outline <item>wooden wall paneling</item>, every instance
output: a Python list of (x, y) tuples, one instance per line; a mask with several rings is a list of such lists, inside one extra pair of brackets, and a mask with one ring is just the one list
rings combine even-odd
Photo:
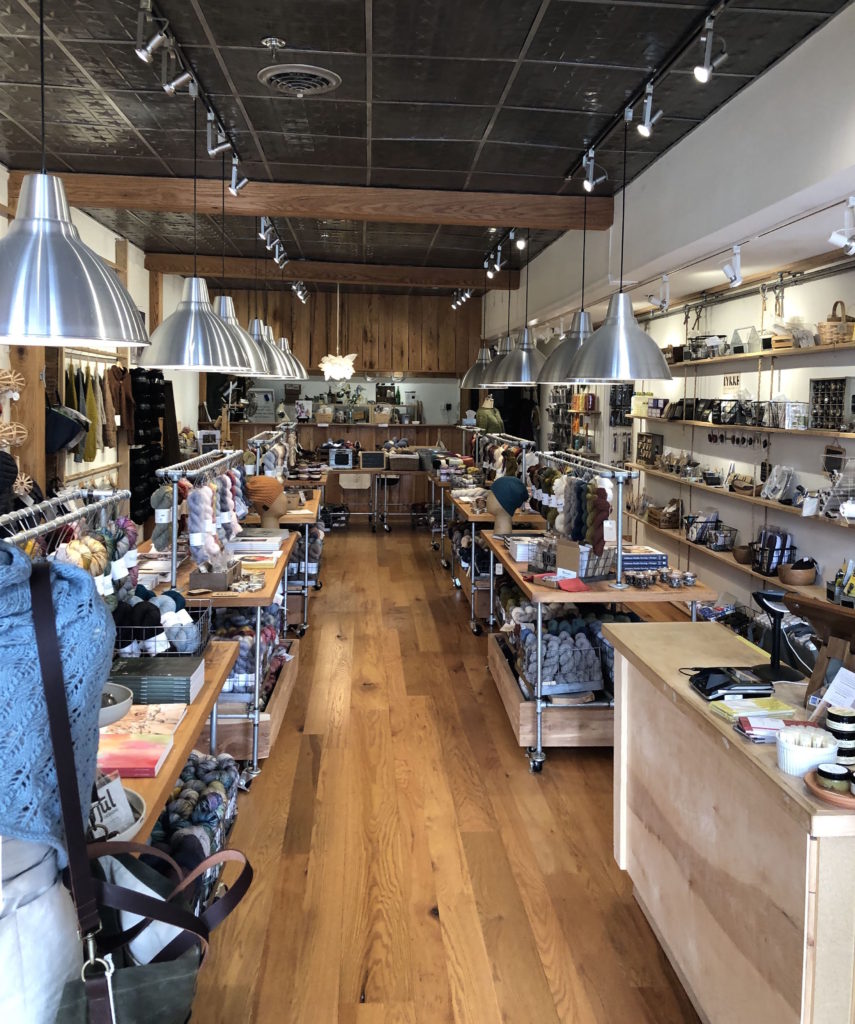
[(407, 334), (408, 369), (413, 372), (417, 372), (426, 368), (423, 363), (422, 340), (424, 325), (423, 296), (410, 296), (408, 301)]
[(325, 323), (325, 307), (320, 296), (316, 296), (317, 300), (312, 302), (308, 325), (302, 322), (298, 331), (295, 313), (295, 306), (299, 304), (294, 295), (289, 292), (288, 297), (287, 324), (289, 341), (292, 352), (308, 370), (312, 361), (311, 339), (318, 317), (323, 316)]
[(305, 339), (303, 344), (309, 346), (310, 360), (304, 360), (307, 369), (316, 368), (319, 359), (323, 352), (323, 340), (319, 340), (317, 351), (315, 335), (313, 331), (313, 318), (316, 314), (316, 296), (312, 295), (309, 301), (305, 304), (295, 300), (291, 307), (291, 313), (290, 324), (291, 336)]
[(376, 298), (377, 318), (377, 367), (384, 370), (392, 367), (394, 343), (393, 318), (393, 306), (394, 298), (389, 295), (378, 294)]
[(121, 238), (116, 238), (114, 244), (115, 266), (117, 275), (124, 287), (128, 288), (128, 243), (127, 239)]
[(283, 291), (274, 291), (269, 293), (268, 304), (268, 323), (272, 326), (275, 340), (278, 344), (280, 337), (288, 337), (290, 342), (291, 323), (289, 298), (290, 294)]
[(446, 304), (450, 312), (450, 304), (441, 299), (430, 296), (426, 297), (422, 296), (422, 366), (425, 371), (438, 371), (444, 369), (441, 360), (439, 326), (441, 321), (440, 306)]
[(392, 321), (392, 345), (390, 369), (405, 371), (412, 369), (409, 359), (409, 314), (411, 298), (407, 296), (393, 296), (391, 305)]
[(163, 318), (163, 279), (162, 274), (155, 272), (149, 272), (149, 320), (147, 326), (150, 335), (158, 326)]
[(475, 361), (480, 350), (482, 318), (482, 299), (477, 304), (468, 302), (467, 306), (471, 305), (468, 325), (465, 325), (465, 330), (468, 326), (468, 357), (466, 365), (467, 370)]
[(45, 348), (33, 346), (9, 346), (10, 368), (22, 374), (27, 384), (18, 402), (11, 402), (11, 421), (20, 423), (27, 428), (28, 438), (21, 447), (9, 449), (11, 455), (17, 459), (21, 470), (31, 476), (44, 493), (46, 485), (45, 429)]
[(363, 342), (364, 332), (367, 316), (367, 295), (361, 294), (348, 294), (342, 296), (342, 330), (340, 346), (341, 355), (356, 354), (355, 365), (358, 373), (363, 367)]
[(461, 312), (465, 312), (469, 304), (465, 304), (462, 310), (453, 310), (450, 303), (445, 296), (435, 301), (437, 320), (437, 362), (436, 369), (452, 375), (456, 373), (456, 334), (458, 329), (457, 320)]
[(248, 289), (237, 291), (232, 293), (234, 303), (237, 317), (241, 325), (248, 330), (251, 322), (255, 314), (255, 307), (254, 302), (250, 301), (256, 296)]
[(379, 368), (378, 357), (379, 345), (378, 341), (379, 325), (379, 295), (368, 292), (364, 297), (366, 301), (365, 310), (365, 321), (363, 325), (362, 346), (362, 361), (361, 365), (364, 370), (373, 370)]

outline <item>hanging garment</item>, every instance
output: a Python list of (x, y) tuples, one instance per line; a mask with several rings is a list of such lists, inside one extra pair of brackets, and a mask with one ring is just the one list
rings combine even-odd
[(164, 384), (164, 411), (162, 419), (163, 429), (163, 450), (165, 462), (169, 465), (180, 461), (181, 457), (178, 434), (177, 422), (172, 382), (167, 380)]
[(84, 444), (83, 458), (87, 463), (95, 460), (97, 453), (97, 434), (100, 427), (98, 419), (98, 411), (91, 372), (87, 366), (85, 381), (85, 405), (86, 415), (90, 419), (91, 425)]
[(117, 448), (117, 436), (115, 422), (115, 410), (111, 390), (109, 386), (108, 370), (102, 378), (100, 383), (103, 400), (104, 408), (103, 440), (106, 447), (113, 448)]
[[(74, 373), (74, 385), (77, 410), (86, 416), (86, 400), (85, 377), (82, 368), (78, 368)], [(82, 463), (84, 460), (84, 456), (86, 441), (89, 435), (80, 441), (74, 453), (74, 463)]]
[(129, 441), (133, 438), (135, 426), (134, 417), (135, 403), (131, 391), (130, 374), (126, 368), (118, 364), (111, 367), (108, 372), (108, 381), (115, 413), (121, 417), (121, 426), (127, 430)]
[(92, 383), (96, 406), (98, 421), (96, 428), (96, 446), (99, 451), (104, 451), (104, 425), (106, 417), (103, 395), (101, 388), (101, 378), (96, 372), (92, 376)]
[(73, 367), (70, 365), (66, 368), (65, 375), (65, 405), (72, 409), (77, 410), (77, 400), (74, 373)]

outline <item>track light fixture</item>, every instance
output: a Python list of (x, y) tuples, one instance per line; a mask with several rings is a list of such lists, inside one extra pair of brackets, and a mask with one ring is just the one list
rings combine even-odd
[(462, 307), (472, 296), (472, 289), (469, 288), (455, 291), (452, 298), (451, 307), (456, 310)]
[(660, 109), (654, 114), (652, 110), (653, 102), (653, 92), (654, 88), (652, 83), (648, 83), (645, 90), (645, 95), (642, 120), (637, 126), (638, 132), (645, 138), (650, 138), (653, 127), (663, 115), (663, 111)]
[(222, 128), (217, 124), (216, 117), (213, 111), (208, 110), (206, 122), (207, 140), (207, 152), (210, 157), (214, 157), (230, 151), (232, 147), (231, 143), (227, 138)]
[(158, 29), (152, 37), (146, 43), (137, 45), (135, 49), (136, 54), (140, 60), (147, 64), (152, 64), (155, 52), (168, 40), (168, 34), (162, 29)]
[(231, 181), (228, 190), (233, 197), (237, 197), (239, 193), (249, 182), (248, 177), (239, 177), (239, 158), (235, 153), (232, 157)]
[(186, 70), (182, 70), (178, 75), (163, 84), (163, 88), (167, 95), (174, 96), (179, 89), (186, 84), (193, 83), (193, 78), (192, 73)]
[(844, 228), (833, 231), (829, 237), (829, 241), (832, 245), (844, 249), (849, 257), (855, 254), (855, 196), (850, 196), (844, 209)]
[(732, 257), (730, 261), (726, 262), (722, 265), (722, 270), (728, 280), (730, 288), (735, 288), (742, 284), (740, 245), (734, 245), (732, 249)]
[(658, 299), (654, 294), (648, 294), (647, 298), (653, 307), (660, 312), (666, 312), (670, 305), (670, 283), (668, 274), (662, 274)]
[(502, 247), (500, 243), (497, 247), (494, 259), (493, 265), (496, 272), (501, 271), (502, 267)]
[(521, 235), (517, 237), (516, 229), (512, 228), (509, 232), (508, 237), (510, 241), (514, 242), (517, 249), (521, 251), (525, 250), (526, 246), (526, 238)]
[(583, 185), (586, 192), (591, 193), (596, 186), (607, 180), (607, 175), (604, 173), (596, 177), (595, 151), (591, 147), (583, 158), (583, 170), (585, 174), (585, 178)]
[(487, 279), (491, 279), (495, 276), (495, 272), (492, 266), (492, 262), (494, 258), (494, 254), (490, 253), (484, 261), (483, 266), (485, 270)]
[(705, 22), (704, 34), (699, 38), (704, 47), (704, 54), (703, 63), (694, 67), (694, 75), (697, 81), (702, 84), (708, 83), (713, 74), (725, 61), (728, 55), (725, 40), (719, 37), (719, 42), (721, 49), (719, 53), (714, 59), (712, 55), (714, 40), (714, 27), (715, 21), (714, 17), (708, 17)]
[(291, 290), (299, 300), (304, 304), (306, 303), (308, 297), (308, 293), (302, 280), (291, 283)]
[[(169, 21), (155, 17), (153, 13), (151, 0), (140, 0), (138, 12), (135, 54), (144, 63), (149, 64), (153, 62), (154, 54), (170, 39), (167, 30)], [(146, 42), (145, 38), (146, 33), (154, 27), (154, 32)]]

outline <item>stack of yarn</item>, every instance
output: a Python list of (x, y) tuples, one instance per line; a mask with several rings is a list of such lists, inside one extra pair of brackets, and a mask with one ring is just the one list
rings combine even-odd
[[(543, 636), (542, 651), (542, 676), (550, 694), (566, 694), (600, 690), (604, 684), (599, 649), (593, 645), (585, 630), (585, 624), (580, 620), (573, 622), (552, 620), (556, 627), (554, 632), (548, 632)], [(537, 670), (537, 635), (533, 630), (525, 629), (521, 632), (517, 668), (532, 685), (535, 681)]]
[[(498, 599), (507, 621), (515, 625), (524, 625), (536, 623), (537, 606), (529, 601), (514, 583), (502, 583), (498, 589)], [(541, 605), (543, 620), (546, 624), (555, 619), (561, 619), (567, 616), (567, 605), (559, 603), (545, 603)]]
[[(319, 523), (311, 526), (309, 530), (308, 559), (310, 566), (310, 574), (316, 574), (321, 560), (325, 535), (323, 526)], [(300, 575), (303, 571), (303, 564), (306, 559), (306, 548), (304, 532), (300, 531), (293, 549), (289, 558), (289, 575)], [(296, 569), (291, 569), (290, 566), (296, 566)]]
[(128, 599), (118, 602), (112, 613), (116, 627), (116, 650), (124, 657), (159, 654), (170, 650), (180, 654), (192, 654), (199, 653), (203, 639), (199, 624), (187, 610), (185, 598), (178, 590), (170, 590), (158, 596), (143, 586), (138, 584)]
[[(237, 661), (223, 687), (223, 693), (248, 693), (254, 689), (255, 666), (255, 611), (238, 608), (215, 609), (214, 616), (214, 631), (216, 636), (224, 638), (237, 640), (239, 644), (239, 653)], [(267, 664), (278, 638), (278, 627), (282, 609), (278, 604), (262, 610), (261, 654), (263, 667)]]

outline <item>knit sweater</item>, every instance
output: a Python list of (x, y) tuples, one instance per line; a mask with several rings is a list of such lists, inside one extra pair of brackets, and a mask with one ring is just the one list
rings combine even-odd
[(108, 383), (115, 412), (121, 419), (121, 425), (128, 433), (128, 438), (133, 439), (135, 427), (134, 415), (135, 405), (131, 389), (130, 375), (127, 369), (119, 365), (113, 365), (108, 372)]
[[(56, 848), (60, 869), (67, 863), (56, 773), (41, 674), (37, 654), (29, 585), (32, 564), (19, 549), (0, 541), (0, 762), (4, 770), (4, 782), (0, 789), (0, 835), (35, 842), (47, 843)], [(109, 675), (115, 632), (113, 621), (88, 572), (69, 564), (54, 562), (51, 567), (51, 582), (81, 802), (81, 820), (88, 820), (98, 743), (98, 714), (102, 687)]]

